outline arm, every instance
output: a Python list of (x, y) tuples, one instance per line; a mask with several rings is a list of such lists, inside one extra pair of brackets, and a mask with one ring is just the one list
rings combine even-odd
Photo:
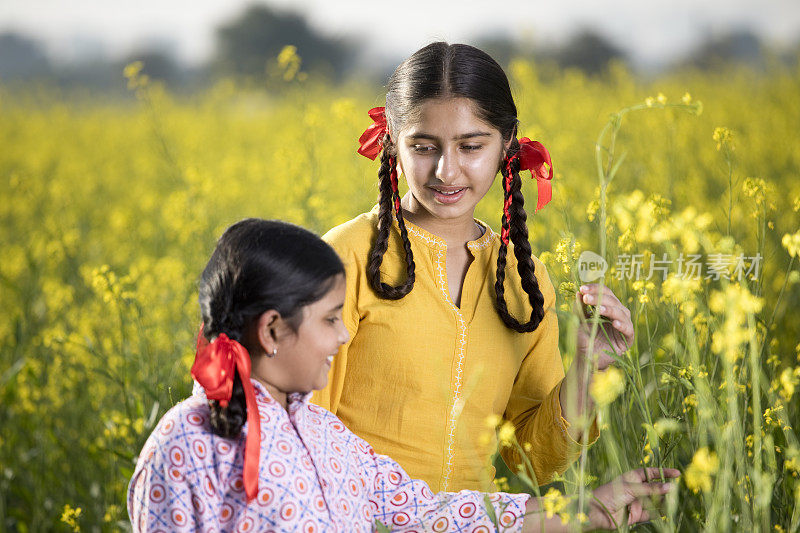
[[(388, 457), (376, 454), (369, 448), (372, 459), (371, 464), (374, 473), (373, 492), (370, 497), (374, 512), (374, 519), (389, 528), (414, 527), (426, 531), (454, 531), (466, 526), (472, 528), (482, 525), (491, 531), (518, 532), (522, 526), (528, 494), (486, 493), (464, 490), (456, 493), (448, 492), (433, 493), (424, 481), (410, 478), (400, 465)], [(497, 524), (489, 517), (488, 506), (492, 508)]]
[[(626, 524), (630, 525), (650, 520), (659, 514), (654, 505), (660, 501), (666, 493), (674, 489), (674, 483), (658, 481), (661, 475), (659, 467), (630, 471), (618, 476), (612, 481), (594, 489), (585, 514), (585, 521), (582, 527), (576, 528), (577, 517), (573, 511), (572, 516), (564, 515), (565, 521), (559, 516), (551, 512), (549, 517), (543, 507), (541, 498), (531, 498), (526, 505), (526, 514), (522, 533), (533, 533), (546, 532), (550, 533), (601, 529), (616, 530)], [(679, 470), (667, 468), (663, 470), (665, 480), (679, 477)]]
[[(171, 466), (164, 456), (171, 447), (157, 444), (148, 439), (128, 488), (127, 504), (129, 516), (134, 532), (143, 532), (159, 530), (188, 532), (206, 528), (212, 524), (203, 524), (201, 515), (197, 514), (193, 501), (196, 497), (194, 487), (186, 481), (182, 471), (176, 469), (170, 472)], [(206, 511), (206, 516), (212, 513)]]
[[(538, 259), (534, 258), (536, 276), (544, 298), (545, 315), (538, 327), (531, 335), (532, 340), (529, 350), (518, 371), (504, 415), (514, 426), (517, 440), (522, 446), (529, 443), (530, 447), (523, 458), (516, 447), (501, 448), (501, 455), (513, 472), (517, 466), (529, 460), (538, 484), (545, 484), (557, 473), (562, 473), (579, 455), (580, 429), (569, 422), (562, 412), (561, 392), (565, 374), (559, 348), (559, 334), (555, 292), (545, 267)], [(589, 441), (593, 442), (598, 436), (596, 421), (590, 430)]]

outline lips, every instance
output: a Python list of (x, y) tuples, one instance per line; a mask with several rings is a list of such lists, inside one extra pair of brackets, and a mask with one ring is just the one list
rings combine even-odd
[(433, 191), (434, 197), (437, 202), (444, 204), (452, 204), (458, 202), (463, 196), (468, 187), (450, 186), (437, 186), (430, 186), (429, 189)]

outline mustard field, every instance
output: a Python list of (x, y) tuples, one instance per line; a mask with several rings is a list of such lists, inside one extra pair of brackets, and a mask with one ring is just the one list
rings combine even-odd
[[(288, 71), (285, 79), (263, 88), (222, 81), (201, 94), (179, 96), (150, 81), (133, 65), (125, 69), (131, 89), (128, 100), (66, 94), (47, 87), (0, 87), (0, 531), (114, 531), (127, 529), (126, 488), (140, 448), (163, 412), (190, 394), (194, 340), (199, 324), (195, 283), (223, 228), (244, 217), (281, 218), (321, 232), (371, 208), (377, 197), (377, 164), (357, 155), (357, 138), (370, 122), (366, 110), (382, 103), (382, 87), (355, 83), (339, 86)], [(569, 364), (577, 320), (568, 308), (581, 274), (581, 252), (592, 251), (606, 263), (605, 282), (626, 303), (637, 328), (637, 344), (608, 372), (595, 380), (591, 393), (599, 406), (600, 437), (556, 484), (542, 489), (546, 509), (579, 529), (581, 517), (574, 504), (590, 497), (589, 489), (629, 469), (647, 465), (680, 468), (680, 485), (661, 508), (662, 517), (635, 529), (651, 531), (797, 531), (800, 526), (800, 179), (800, 68), (774, 67), (762, 73), (733, 68), (717, 73), (685, 72), (643, 82), (618, 65), (598, 79), (517, 59), (509, 67), (523, 135), (546, 144), (554, 161), (553, 201), (534, 215), (536, 184), (524, 179), (533, 252), (544, 261), (559, 295), (562, 355)], [(499, 182), (478, 207), (476, 216), (499, 229), (503, 193)], [(500, 489), (523, 490), (527, 477), (524, 469), (495, 481)], [(516, 445), (504, 434), (500, 445)]]

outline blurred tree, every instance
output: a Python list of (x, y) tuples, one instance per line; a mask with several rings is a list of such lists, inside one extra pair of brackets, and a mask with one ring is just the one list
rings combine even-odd
[(582, 70), (589, 74), (600, 74), (612, 59), (626, 60), (625, 53), (593, 29), (585, 29), (580, 31), (568, 42), (564, 46), (553, 53), (554, 59), (563, 67), (574, 67)]
[(301, 59), (303, 69), (321, 71), (329, 76), (341, 78), (352, 62), (354, 47), (352, 43), (345, 40), (325, 37), (315, 32), (301, 15), (277, 11), (263, 5), (252, 5), (237, 18), (217, 29), (217, 39), (218, 45), (213, 66), (215, 70), (228, 73), (262, 76), (269, 61), (275, 59), (285, 45), (294, 45)]
[(165, 82), (169, 85), (174, 85), (182, 80), (184, 76), (183, 68), (169, 52), (157, 49), (143, 49), (132, 53), (127, 56), (123, 62), (123, 66), (134, 61), (142, 61), (143, 65), (142, 73), (147, 75), (152, 79), (157, 79)]
[(753, 66), (763, 65), (764, 48), (759, 37), (749, 30), (740, 30), (716, 37), (710, 37), (703, 43), (684, 61), (684, 65), (688, 65), (704, 69), (717, 68), (730, 63), (743, 63)]
[(486, 36), (476, 40), (474, 46), (486, 52), (502, 66), (507, 66), (511, 59), (515, 56), (520, 54), (520, 47), (518, 42), (507, 37), (503, 36)]
[(0, 34), (0, 78), (5, 80), (18, 79), (25, 80), (34, 78), (49, 77), (51, 73), (51, 65), (42, 46), (36, 41), (30, 38), (14, 32), (5, 32)]

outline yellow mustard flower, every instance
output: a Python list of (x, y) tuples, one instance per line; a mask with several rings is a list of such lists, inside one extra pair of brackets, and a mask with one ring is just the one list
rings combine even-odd
[(70, 504), (65, 504), (60, 520), (72, 529), (73, 532), (80, 532), (80, 527), (78, 523), (82, 510), (80, 507), (74, 508)]
[(718, 151), (725, 149), (733, 150), (733, 132), (729, 128), (723, 127), (716, 127), (712, 136), (713, 140), (717, 143), (716, 147)]
[(498, 438), (500, 445), (504, 447), (508, 447), (512, 446), (515, 441), (515, 429), (512, 423), (506, 420), (500, 427), (498, 433)]
[(699, 491), (708, 492), (712, 489), (712, 476), (717, 472), (719, 465), (719, 461), (715, 452), (709, 451), (707, 447), (702, 447), (696, 451), (691, 463), (687, 469), (684, 476), (688, 488), (697, 494)]
[(793, 234), (784, 234), (781, 241), (782, 245), (787, 251), (791, 257), (795, 257), (800, 255), (800, 230), (799, 230)]
[(625, 385), (624, 373), (614, 366), (610, 366), (605, 371), (594, 373), (590, 387), (590, 393), (595, 402), (600, 406), (605, 406), (610, 404), (624, 391)]
[[(545, 511), (547, 518), (552, 518), (554, 515), (559, 514), (566, 508), (570, 500), (561, 493), (558, 489), (551, 487), (548, 491), (542, 498), (542, 507)], [(564, 516), (560, 516), (563, 523), (567, 522)]]
[(792, 397), (798, 384), (798, 378), (795, 372), (793, 372), (791, 368), (785, 368), (782, 372), (779, 379), (782, 387), (781, 395), (787, 402)]

